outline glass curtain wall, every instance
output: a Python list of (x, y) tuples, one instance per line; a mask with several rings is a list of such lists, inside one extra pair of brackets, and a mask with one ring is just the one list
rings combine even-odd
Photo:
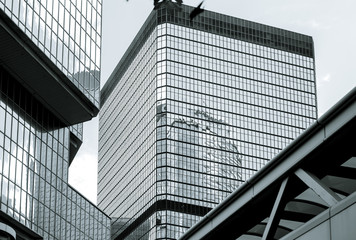
[(97, 107), (99, 107), (100, 69), (101, 27), (102, 0), (87, 1), (65, 0), (48, 0), (44, 1), (34, 0), (23, 1), (19, 0), (0, 0), (0, 9), (6, 13), (14, 22), (47, 56), (85, 95)]
[[(111, 94), (101, 109), (99, 123), (99, 143), (98, 206), (112, 218), (112, 233), (115, 237), (126, 228), (135, 222), (140, 215), (150, 213), (156, 201), (156, 111), (155, 103), (156, 98), (157, 30), (151, 32), (135, 57)], [(144, 222), (138, 231), (148, 231), (149, 224)], [(139, 235), (135, 234), (129, 239), (139, 239)]]
[(189, 21), (189, 14), (193, 8), (183, 5), (181, 9), (162, 6), (151, 13), (147, 21), (103, 88), (102, 109), (99, 122), (99, 205), (112, 219), (112, 237), (118, 239), (176, 239), (264, 165), (286, 146), (314, 121), (317, 117), (313, 47), (311, 37), (207, 11), (193, 21)]
[(66, 128), (24, 88), (4, 69), (0, 68), (1, 89), (0, 102), (0, 167), (1, 211), (46, 239), (109, 239), (110, 225), (109, 218), (95, 206), (68, 185), (69, 138), (70, 130)]
[[(75, 190), (68, 185), (68, 169), (70, 158), (70, 136), (74, 134), (81, 142), (82, 138), (82, 124), (66, 127), (28, 91), (21, 84), (15, 77), (16, 73), (11, 72), (0, 66), (0, 83), (1, 87), (0, 104), (0, 167), (1, 215), (15, 219), (14, 225), (23, 225), (45, 239), (108, 239), (110, 234), (110, 220), (107, 216)], [(0, 0), (0, 13), (8, 16), (27, 36), (63, 73), (68, 79), (68, 85), (74, 84), (97, 109), (99, 107), (101, 29), (102, 0), (48, 0), (44, 1), (36, 0)]]
[(316, 116), (313, 59), (247, 42), (172, 24), (163, 24), (158, 26), (157, 103), (157, 182), (157, 197), (169, 200), (173, 205), (170, 211), (161, 211), (160, 215), (166, 220), (157, 230), (161, 238), (177, 238), (197, 220), (215, 206), (271, 159), (315, 120)]

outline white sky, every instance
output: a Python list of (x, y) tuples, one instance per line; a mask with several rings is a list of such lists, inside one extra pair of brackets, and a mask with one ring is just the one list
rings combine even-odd
[[(287, 0), (250, 0), (246, 1), (238, 0), (205, 0), (203, 5), (205, 9), (269, 25), (312, 36), (314, 40), (316, 61), (317, 93), (319, 116), (323, 114), (356, 85), (356, 78), (353, 73), (356, 68), (356, 20), (356, 0), (301, 0), (297, 1)], [(102, 42), (101, 85), (102, 87), (153, 8), (153, 0), (104, 0), (102, 27)], [(69, 183), (90, 200), (96, 204), (97, 178), (97, 166), (98, 116), (91, 121), (84, 124), (84, 141), (69, 170)], [(201, 0), (183, 0), (184, 4), (195, 6), (199, 4)]]

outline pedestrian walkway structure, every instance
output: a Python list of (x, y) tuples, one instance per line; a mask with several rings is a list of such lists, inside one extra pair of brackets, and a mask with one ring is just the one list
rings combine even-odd
[(214, 209), (182, 236), (180, 240), (191, 239), (297, 239), (353, 239), (356, 234), (355, 222), (356, 216), (356, 87), (278, 155)]

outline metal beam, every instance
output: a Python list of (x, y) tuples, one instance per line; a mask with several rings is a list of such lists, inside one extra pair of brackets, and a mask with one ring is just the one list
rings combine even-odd
[(330, 173), (328, 174), (337, 177), (347, 178), (351, 179), (356, 180), (356, 168), (346, 167), (341, 166), (339, 167), (332, 169)]
[(273, 237), (275, 233), (280, 219), (279, 215), (280, 215), (281, 210), (283, 210), (284, 206), (282, 198), (285, 191), (288, 180), (288, 178), (286, 178), (281, 184), (280, 188), (275, 201), (274, 204), (272, 211), (262, 237), (262, 240), (271, 239), (273, 239)]
[(314, 175), (311, 173), (307, 172), (302, 169), (298, 169), (295, 173), (295, 175), (299, 178), (309, 187), (320, 197), (330, 206), (332, 206), (337, 203), (342, 199), (336, 194), (327, 186), (319, 179)]
[(308, 221), (317, 215), (305, 213), (299, 212), (288, 211), (284, 211), (281, 215), (281, 219), (293, 221), (298, 222), (302, 222), (304, 223)]

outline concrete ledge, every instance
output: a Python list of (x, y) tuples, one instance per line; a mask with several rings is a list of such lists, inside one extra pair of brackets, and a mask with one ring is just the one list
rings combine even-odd
[(13, 237), (11, 239), (15, 240), (16, 238), (16, 231), (14, 229), (7, 225), (1, 222), (0, 223), (0, 232), (3, 232), (9, 236)]
[(91, 119), (96, 116), (99, 110), (68, 78), (32, 41), (3, 11), (0, 11), (0, 63), (26, 88), (47, 108), (67, 126), (86, 121)]

